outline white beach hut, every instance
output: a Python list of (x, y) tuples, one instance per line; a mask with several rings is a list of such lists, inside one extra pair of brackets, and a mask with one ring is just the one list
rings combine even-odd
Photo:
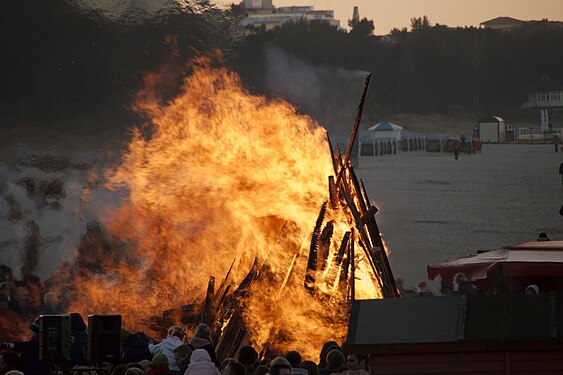
[(380, 122), (373, 126), (368, 129), (368, 134), (373, 138), (389, 138), (397, 140), (401, 139), (401, 136), (403, 128), (400, 126), (390, 122), (384, 121), (385, 122)]

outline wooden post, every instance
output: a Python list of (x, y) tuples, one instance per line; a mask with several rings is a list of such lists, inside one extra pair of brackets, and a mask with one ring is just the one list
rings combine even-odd
[(314, 230), (312, 235), (309, 254), (306, 273), (305, 277), (304, 286), (310, 294), (313, 294), (316, 280), (317, 262), (317, 257), (319, 246), (322, 225), (324, 217), (326, 210), (327, 202), (325, 201), (322, 206), (319, 213)]
[(212, 330), (215, 322), (214, 311), (214, 291), (215, 279), (212, 275), (209, 280), (208, 285), (206, 296), (204, 303), (201, 321), (209, 326)]
[(354, 246), (355, 238), (353, 230), (352, 232), (352, 239), (349, 243), (349, 255), (351, 271), (350, 282), (350, 290), (351, 302), (355, 301), (355, 260), (354, 258), (355, 254), (354, 250)]

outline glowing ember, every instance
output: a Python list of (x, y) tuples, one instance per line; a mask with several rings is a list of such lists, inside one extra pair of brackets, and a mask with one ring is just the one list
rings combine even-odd
[[(102, 270), (94, 273), (91, 267), (77, 267), (81, 270), (71, 277), (78, 294), (71, 309), (85, 314), (122, 313), (126, 327), (149, 329), (146, 322), (153, 316), (188, 303), (203, 304), (209, 277), (213, 275), (220, 285), (234, 263), (228, 278), (217, 292), (216, 304), (228, 285), (231, 291), (237, 289), (256, 261), (254, 279), (243, 292), (230, 294), (231, 305), (239, 307), (251, 343), (260, 350), (267, 342), (282, 350), (299, 350), (306, 358), (315, 358), (323, 342), (329, 339), (343, 339), (347, 327), (349, 275), (344, 266), (351, 263), (346, 251), (339, 253), (343, 237), (355, 224), (350, 210), (328, 204), (321, 227), (332, 221), (332, 236), (323, 230), (317, 256), (313, 289), (304, 287), (312, 235), (322, 204), (329, 200), (328, 177), (335, 174), (324, 129), (308, 117), (296, 114), (295, 109), (286, 102), (251, 95), (243, 89), (237, 76), (223, 68), (211, 68), (208, 60), (203, 58), (193, 62), (193, 74), (185, 79), (182, 93), (170, 103), (153, 111), (152, 126), (148, 135), (137, 129), (120, 166), (106, 173), (109, 188), (124, 192), (121, 206), (104, 217), (103, 227), (111, 234), (112, 251), (97, 249), (95, 255), (80, 254), (78, 266), (98, 262)], [(355, 298), (381, 298), (382, 294), (368, 260), (360, 248), (356, 234), (352, 234), (355, 249)], [(216, 328), (225, 327), (232, 317), (231, 313), (226, 316), (217, 315)]]

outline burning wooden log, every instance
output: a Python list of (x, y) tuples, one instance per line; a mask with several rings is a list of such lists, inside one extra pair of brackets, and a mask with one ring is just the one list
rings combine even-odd
[(350, 286), (349, 301), (353, 302), (355, 299), (355, 262), (354, 239), (354, 232), (352, 232), (352, 241), (349, 242), (349, 246), (348, 247), (349, 251), (348, 256), (349, 259), (351, 272), (349, 286)]
[(321, 231), (322, 225), (326, 211), (327, 206), (327, 202), (324, 202), (320, 210), (316, 223), (312, 236), (308, 260), (307, 264), (307, 268), (304, 285), (307, 290), (312, 294), (314, 291), (316, 278), (317, 264), (317, 258), (320, 240)]
[(346, 290), (349, 265), (348, 251), (351, 232), (349, 231), (345, 233), (338, 252), (334, 260), (335, 265), (340, 266), (340, 272), (336, 281), (341, 292), (343, 294), (347, 295), (347, 290)]
[(339, 205), (339, 199), (338, 188), (335, 181), (334, 176), (329, 176), (329, 190), (330, 204), (330, 208), (334, 210), (338, 209)]
[(212, 330), (215, 322), (214, 305), (215, 303), (214, 299), (214, 295), (215, 277), (211, 276), (208, 283), (208, 286), (202, 314), (202, 322), (208, 325)]
[(320, 237), (318, 254), (317, 265), (318, 270), (325, 270), (327, 265), (327, 260), (329, 253), (331, 245), (331, 241), (334, 229), (334, 221), (332, 220), (327, 223), (322, 232)]

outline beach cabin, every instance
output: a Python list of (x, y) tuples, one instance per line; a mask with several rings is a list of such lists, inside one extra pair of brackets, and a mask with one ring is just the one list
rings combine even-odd
[(467, 296), (423, 297), (407, 298), (388, 298), (377, 300), (353, 300), (349, 321), (348, 337), (343, 347), (346, 354), (369, 354), (370, 374), (377, 374), (559, 374), (563, 373), (563, 293), (550, 293), (537, 295)]
[(496, 116), (489, 116), (483, 118), (478, 121), (478, 137), (482, 142), (487, 143), (505, 143), (506, 133), (504, 120), (500, 117)]
[(433, 280), (437, 278), (452, 282), (458, 273), (463, 273), (470, 282), (486, 293), (493, 294), (500, 285), (509, 294), (522, 295), (529, 284), (536, 284), (541, 292), (563, 292), (563, 241), (539, 241), (513, 245), (487, 251), (479, 251), (477, 254), (426, 266), (429, 279)]
[(403, 128), (400, 126), (390, 122), (384, 121), (385, 122), (380, 122), (373, 126), (368, 129), (368, 134), (373, 138), (389, 138), (397, 140), (401, 138)]

